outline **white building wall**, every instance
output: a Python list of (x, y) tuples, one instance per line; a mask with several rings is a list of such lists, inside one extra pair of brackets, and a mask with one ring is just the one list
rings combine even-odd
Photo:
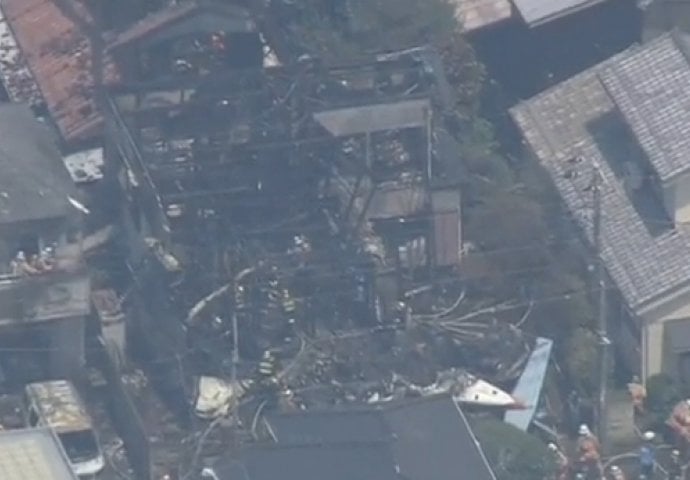
[(663, 186), (663, 198), (666, 209), (672, 219), (676, 224), (680, 224), (690, 222), (690, 173), (686, 173), (669, 182)]
[(643, 314), (644, 326), (642, 333), (642, 344), (643, 361), (642, 370), (644, 378), (660, 373), (669, 371), (667, 363), (670, 356), (665, 354), (664, 349), (664, 329), (665, 323), (671, 320), (688, 319), (690, 322), (690, 290), (672, 298), (653, 309), (648, 311)]

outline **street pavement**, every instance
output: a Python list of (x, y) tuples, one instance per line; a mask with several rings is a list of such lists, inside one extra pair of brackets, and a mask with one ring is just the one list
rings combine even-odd
[[(626, 480), (637, 480), (640, 474), (638, 452), (636, 451), (629, 452), (617, 455), (607, 460), (604, 465), (607, 474), (611, 466), (616, 465), (622, 469), (625, 475)], [(673, 448), (667, 445), (663, 445), (656, 448), (656, 458), (657, 464), (654, 476), (651, 480), (669, 480), (668, 472), (671, 465), (670, 454)], [(682, 480), (690, 480), (689, 470), (688, 465), (685, 465)]]

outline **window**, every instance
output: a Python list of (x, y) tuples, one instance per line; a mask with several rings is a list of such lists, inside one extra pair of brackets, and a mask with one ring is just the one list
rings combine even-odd
[(91, 460), (99, 456), (100, 452), (93, 432), (89, 430), (68, 432), (59, 434), (59, 438), (70, 460), (74, 463), (82, 462)]
[(21, 237), (18, 247), (18, 251), (23, 251), (27, 256), (34, 255), (39, 253), (39, 240), (38, 236), (31, 234), (26, 234)]

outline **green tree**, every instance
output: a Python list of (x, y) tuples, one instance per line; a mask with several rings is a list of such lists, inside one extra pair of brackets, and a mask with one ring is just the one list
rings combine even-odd
[[(308, 0), (303, 3), (297, 20), (292, 26), (293, 40), (312, 53), (318, 53), (328, 60), (343, 61), (342, 53), (359, 55), (390, 50), (399, 50), (428, 44), (439, 45), (445, 42), (458, 28), (454, 15), (454, 8), (451, 3), (445, 0), (430, 0), (423, 2), (412, 0), (350, 0), (347, 4), (347, 9), (336, 10), (330, 7), (322, 0)], [(322, 40), (323, 44), (313, 43), (314, 38)]]
[(335, 12), (326, 7), (324, 0), (305, 0), (296, 19), (287, 29), (292, 42), (308, 52), (321, 57), (328, 63), (341, 63), (373, 53), (402, 50), (409, 48), (428, 45), (436, 47), (442, 54), (447, 76), (457, 95), (457, 109), (463, 119), (471, 119), (479, 105), (479, 97), (484, 77), (484, 67), (477, 61), (473, 49), (461, 33), (455, 17), (455, 6), (447, 0), (350, 0), (346, 11)]
[(590, 330), (582, 328), (576, 328), (569, 337), (565, 345), (564, 354), (567, 370), (574, 385), (579, 392), (589, 395), (593, 394), (596, 388), (597, 358), (597, 339), (594, 333)]
[(664, 374), (657, 374), (649, 377), (646, 382), (646, 387), (647, 395), (645, 400), (645, 404), (647, 415), (645, 428), (657, 431), (663, 431), (665, 422), (672, 410), (675, 404), (681, 400), (683, 396), (680, 388), (672, 378)]
[(474, 432), (498, 480), (544, 480), (552, 477), (555, 473), (557, 468), (555, 460), (544, 443), (532, 436), (506, 423), (490, 417), (471, 420)]

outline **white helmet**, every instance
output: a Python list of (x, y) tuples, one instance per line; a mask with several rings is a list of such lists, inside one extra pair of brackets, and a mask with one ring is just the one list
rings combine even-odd
[(558, 448), (555, 443), (549, 443), (548, 445), (548, 449), (553, 452), (555, 452), (559, 449)]
[(610, 469), (611, 473), (612, 473), (616, 474), (621, 472), (621, 468), (616, 465), (612, 465)]
[(590, 435), (591, 433), (587, 425), (586, 424), (582, 424), (579, 426), (578, 433), (578, 434), (582, 436), (586, 435)]
[(652, 431), (647, 431), (643, 433), (643, 439), (647, 441), (650, 441), (654, 439), (655, 437), (655, 433)]

